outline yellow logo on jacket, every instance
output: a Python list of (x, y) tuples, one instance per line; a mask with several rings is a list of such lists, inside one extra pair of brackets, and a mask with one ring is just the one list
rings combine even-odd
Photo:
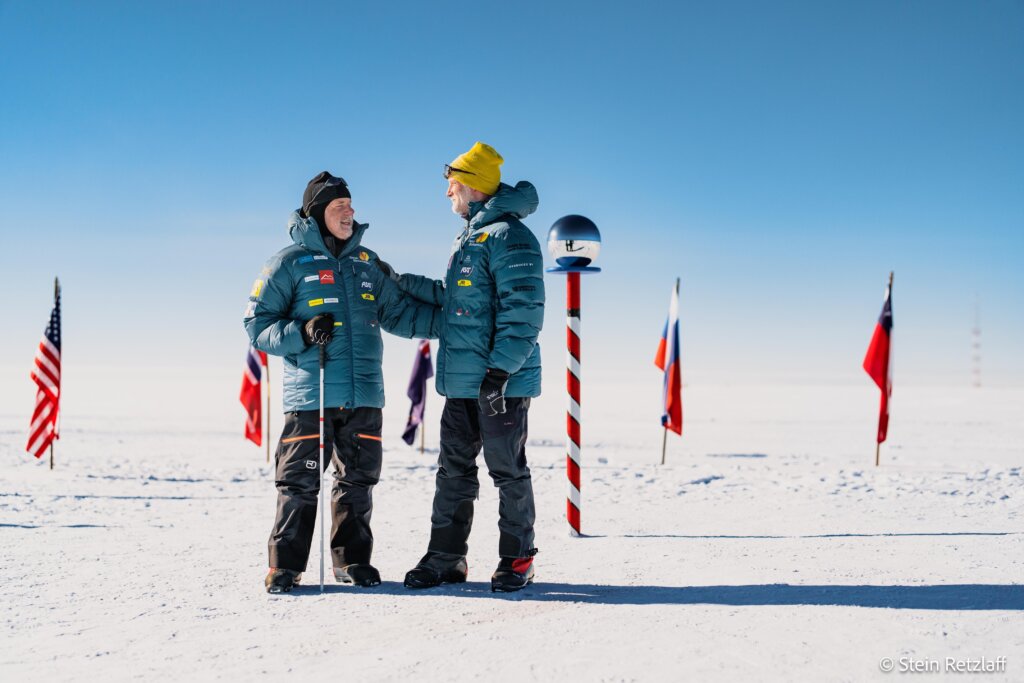
[(486, 241), (489, 235), (489, 233), (485, 232), (476, 238), (475, 242), (478, 243), (482, 243)]
[(367, 252), (363, 251), (359, 253), (359, 259), (364, 262), (369, 260), (369, 256), (368, 256)]
[(456, 284), (460, 287), (467, 287), (472, 286), (472, 281), (463, 279), (464, 280), (458, 280)]
[(251, 297), (258, 298), (260, 295), (262, 289), (263, 281), (260, 279), (256, 279), (254, 283), (250, 295)]
[(364, 300), (372, 301), (376, 300), (373, 294), (367, 293), (363, 293), (361, 296)]

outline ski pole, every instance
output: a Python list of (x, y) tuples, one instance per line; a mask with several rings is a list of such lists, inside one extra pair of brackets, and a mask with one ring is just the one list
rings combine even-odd
[(319, 347), (319, 435), (318, 482), (319, 486), (318, 497), (318, 502), (320, 522), (320, 563), (319, 574), (321, 595), (324, 591), (324, 561), (325, 533), (324, 528), (325, 520), (324, 483), (323, 479), (324, 469), (324, 378), (325, 356), (325, 344), (321, 343)]

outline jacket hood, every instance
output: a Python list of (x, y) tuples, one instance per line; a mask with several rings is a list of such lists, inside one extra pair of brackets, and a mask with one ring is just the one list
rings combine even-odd
[[(328, 250), (320, 233), (319, 227), (314, 219), (303, 217), (298, 210), (291, 213), (288, 223), (289, 235), (296, 244), (304, 248), (333, 257)], [(353, 234), (347, 241), (338, 258), (344, 256), (359, 247), (363, 233), (369, 228), (368, 224), (353, 222)]]
[(472, 230), (498, 221), (502, 216), (509, 215), (522, 219), (535, 212), (539, 204), (538, 194), (534, 186), (529, 181), (520, 181), (513, 187), (504, 183), (500, 184), (496, 194), (484, 203), (474, 202), (470, 204), (470, 217), (469, 226)]

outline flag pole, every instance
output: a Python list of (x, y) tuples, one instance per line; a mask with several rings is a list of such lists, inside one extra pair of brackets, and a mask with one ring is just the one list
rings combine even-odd
[(667, 434), (668, 430), (667, 426), (663, 425), (663, 443), (661, 463), (663, 466), (665, 463), (666, 450), (667, 442)]
[(270, 459), (270, 446), (271, 438), (270, 415), (270, 405), (271, 401), (270, 394), (270, 384), (269, 361), (269, 357), (265, 367), (266, 387), (266, 457), (266, 461), (269, 465)]
[[(58, 402), (56, 406), (57, 414), (57, 418), (54, 425), (55, 431), (54, 437), (50, 443), (49, 466), (50, 470), (54, 470), (54, 447), (53, 442), (59, 435), (59, 428), (58, 423), (60, 419), (60, 408), (59, 406), (60, 390), (58, 387)], [(54, 297), (55, 305), (59, 294), (59, 279), (55, 275), (54, 284)]]
[(419, 426), (421, 438), (420, 441), (420, 450), (421, 456), (425, 451), (425, 424), (421, 421)]
[[(876, 436), (876, 454), (875, 465), (877, 468), (880, 464), (880, 451), (881, 441), (878, 441)], [(894, 271), (890, 271), (888, 293), (891, 301)], [(885, 392), (886, 406), (886, 411), (888, 411), (888, 402), (890, 386), (888, 384), (888, 378), (887, 380), (887, 385), (883, 391)], [(888, 360), (889, 367), (886, 368), (887, 379), (891, 365), (891, 351)]]

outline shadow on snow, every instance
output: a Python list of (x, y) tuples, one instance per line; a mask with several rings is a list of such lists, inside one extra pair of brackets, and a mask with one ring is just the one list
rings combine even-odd
[[(355, 593), (368, 597), (375, 594), (415, 597), (481, 598), (520, 601), (559, 602), (610, 605), (716, 605), (739, 606), (843, 606), (900, 609), (941, 610), (1024, 610), (1024, 585), (1011, 584), (897, 585), (800, 585), (781, 584), (708, 586), (626, 586), (538, 582), (517, 593), (491, 593), (489, 583), (475, 582), (424, 590), (408, 590), (399, 582), (386, 581), (376, 588), (366, 589), (334, 585), (325, 586), (326, 594)], [(319, 585), (297, 586), (291, 596), (319, 595)]]

